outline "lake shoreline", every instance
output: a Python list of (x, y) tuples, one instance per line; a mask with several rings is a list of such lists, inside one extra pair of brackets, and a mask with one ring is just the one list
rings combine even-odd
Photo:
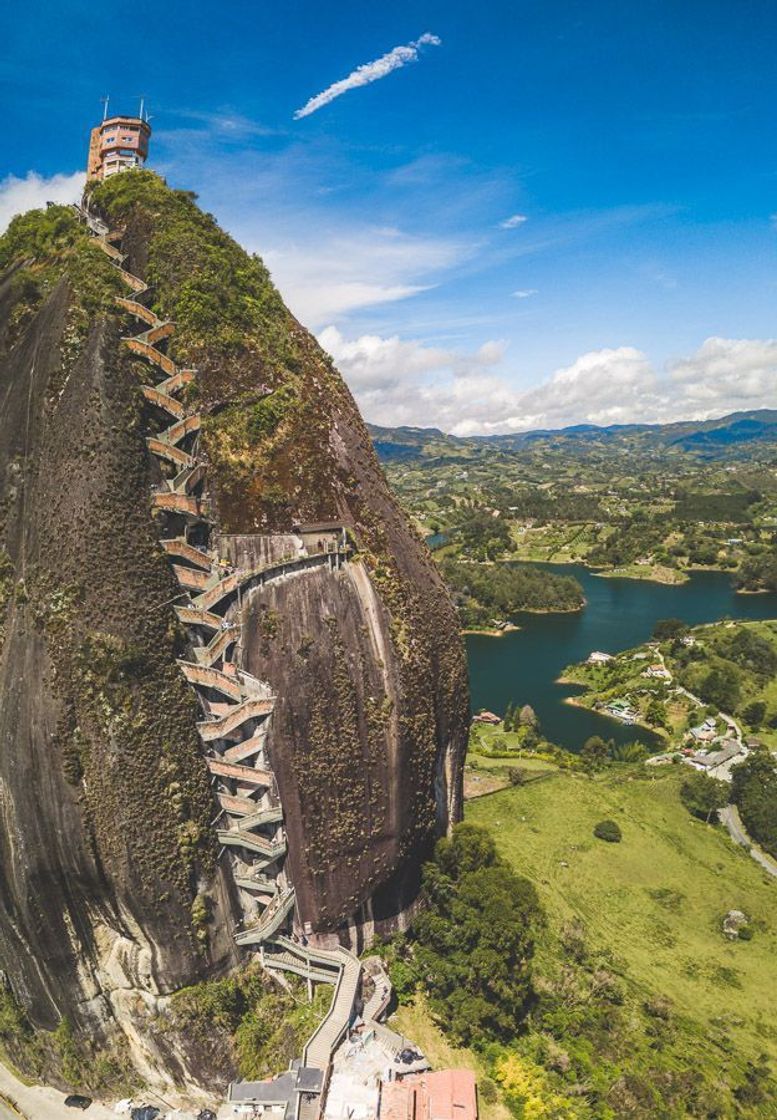
[[(459, 630), (461, 635), (477, 635), (493, 637), (501, 637), (507, 634), (523, 629), (520, 624), (511, 622), (500, 628), (494, 627), (464, 627)], [(588, 602), (584, 600), (583, 604), (578, 607), (562, 608), (521, 608), (518, 614), (543, 615), (565, 615), (581, 613), (585, 608)]]
[(530, 607), (521, 608), (518, 613), (543, 615), (550, 614), (575, 614), (583, 611), (587, 605), (587, 600), (584, 599), (582, 603), (578, 606), (572, 607), (546, 607), (528, 608)]
[(589, 568), (593, 575), (599, 578), (632, 580), (644, 582), (651, 582), (665, 586), (681, 586), (690, 581), (691, 577), (686, 573), (676, 569), (661, 569), (660, 571), (646, 566), (644, 575), (641, 570), (632, 570), (637, 566), (628, 566), (624, 568), (602, 569)]
[[(591, 564), (585, 559), (565, 556), (561, 559), (555, 558), (521, 557), (509, 556), (485, 563), (509, 563), (557, 567), (580, 567), (592, 575), (602, 578), (631, 579), (647, 582), (651, 582), (664, 586), (681, 586), (693, 578), (696, 573), (716, 573), (733, 575), (736, 569), (712, 565), (690, 565), (676, 569), (658, 565), (667, 575), (656, 574), (654, 565), (625, 565), (610, 567)], [(768, 588), (748, 589), (733, 588), (739, 594), (773, 594)], [(640, 571), (622, 569), (639, 569), (644, 567), (645, 574)]]
[(757, 621), (777, 618), (777, 594), (736, 595), (727, 573), (708, 571), (693, 573), (689, 581), (681, 585), (661, 585), (647, 580), (601, 579), (583, 565), (547, 565), (548, 570), (575, 576), (582, 586), (588, 607), (573, 613), (520, 613), (520, 630), (499, 634), (504, 639), (498, 643), (475, 635), (465, 635), (473, 710), (483, 709), (503, 713), (509, 705), (529, 704), (536, 711), (544, 737), (575, 753), (593, 734), (623, 744), (639, 740), (652, 753), (665, 748), (665, 739), (654, 730), (636, 723), (628, 725), (580, 705), (563, 702), (570, 693), (578, 696), (591, 690), (588, 681), (576, 679), (572, 665), (585, 662), (593, 650), (605, 650), (613, 654), (649, 643), (657, 619), (677, 617), (691, 627), (713, 624), (724, 618)]
[[(664, 729), (654, 727), (642, 720), (637, 719), (627, 722), (620, 719), (604, 710), (597, 710), (583, 703), (580, 698), (573, 696), (564, 697), (563, 703), (610, 720), (624, 727), (640, 727), (661, 739), (670, 740), (668, 735)], [(661, 751), (655, 753), (665, 753)]]
[(520, 625), (512, 624), (508, 624), (502, 628), (463, 628), (459, 631), (461, 635), (478, 635), (498, 638), (521, 629)]

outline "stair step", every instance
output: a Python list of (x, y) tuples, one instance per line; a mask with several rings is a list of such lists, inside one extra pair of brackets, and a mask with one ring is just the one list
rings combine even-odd
[(208, 768), (213, 775), (232, 779), (242, 784), (270, 788), (273, 784), (273, 776), (270, 771), (252, 768), (223, 762), (219, 759), (207, 758)]
[(266, 732), (261, 731), (250, 738), (242, 742), (235, 746), (227, 748), (224, 752), (223, 758), (230, 762), (238, 763), (256, 754), (264, 747), (266, 740)]
[(195, 465), (195, 461), (193, 457), (173, 444), (164, 441), (154, 437), (146, 437), (146, 443), (150, 451), (158, 457), (184, 467), (191, 467)]

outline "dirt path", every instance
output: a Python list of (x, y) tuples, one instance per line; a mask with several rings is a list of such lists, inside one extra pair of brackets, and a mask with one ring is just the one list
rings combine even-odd
[(5, 1120), (19, 1120), (20, 1116), (27, 1120), (71, 1120), (80, 1115), (88, 1116), (90, 1120), (116, 1120), (116, 1114), (112, 1111), (96, 1102), (91, 1105), (87, 1112), (81, 1113), (64, 1105), (65, 1095), (50, 1087), (36, 1086), (26, 1086), (11, 1074), (6, 1067), (0, 1065), (0, 1094), (15, 1106), (15, 1112), (4, 1101), (0, 1099), (0, 1119)]

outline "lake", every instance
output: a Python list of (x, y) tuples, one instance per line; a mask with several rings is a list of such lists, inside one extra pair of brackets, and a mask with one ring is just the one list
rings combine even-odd
[(695, 572), (687, 583), (673, 586), (638, 580), (602, 578), (578, 564), (536, 564), (551, 571), (574, 576), (582, 586), (587, 603), (581, 612), (562, 614), (521, 614), (514, 619), (521, 629), (497, 638), (480, 635), (466, 635), (473, 712), (483, 707), (502, 715), (509, 702), (532, 705), (549, 740), (576, 751), (589, 736), (597, 733), (620, 743), (637, 739), (650, 745), (656, 738), (650, 732), (564, 703), (564, 699), (578, 691), (574, 686), (554, 683), (566, 665), (586, 659), (593, 649), (613, 653), (636, 646), (650, 638), (656, 620), (673, 616), (693, 625), (725, 618), (758, 619), (777, 618), (777, 593), (741, 596), (733, 590), (729, 574), (721, 572)]
[(424, 539), (429, 549), (433, 551), (442, 547), (448, 543), (450, 539), (448, 535), (442, 532), (439, 532), (429, 535)]

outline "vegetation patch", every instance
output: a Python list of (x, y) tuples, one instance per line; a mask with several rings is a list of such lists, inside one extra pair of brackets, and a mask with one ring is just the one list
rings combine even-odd
[(207, 1067), (212, 1077), (224, 1084), (235, 1076), (255, 1080), (267, 1078), (288, 1067), (291, 1061), (299, 1056), (305, 1044), (328, 1010), (333, 994), (329, 985), (317, 985), (313, 1001), (308, 1001), (305, 983), (292, 979), (289, 989), (282, 988), (254, 964), (227, 978), (207, 981), (175, 992), (156, 1024), (161, 1035), (172, 1042), (180, 1042)]
[(69, 328), (66, 334), (65, 366), (74, 357), (86, 336), (90, 323), (95, 316), (112, 310), (114, 297), (125, 293), (118, 272), (94, 241), (71, 207), (55, 205), (42, 210), (32, 210), (13, 218), (0, 240), (0, 272), (13, 265), (19, 269), (13, 277), (13, 304), (8, 331), (4, 343), (9, 350), (21, 336), (37, 310), (63, 276), (67, 276), (72, 296), (69, 311)]
[(767, 750), (759, 750), (754, 752), (740, 765), (733, 770), (733, 776), (731, 797), (738, 809), (749, 835), (777, 859), (777, 775), (774, 756)]
[(496, 621), (508, 620), (520, 611), (562, 611), (579, 610), (585, 604), (581, 586), (575, 579), (528, 566), (502, 565), (485, 565), (477, 563), (465, 563), (445, 558), (441, 563), (441, 571), (452, 593), (464, 628), (474, 628), (494, 625)]
[(0, 983), (0, 1057), (23, 1079), (39, 1082), (64, 1084), (72, 1089), (126, 1096), (140, 1086), (123, 1036), (117, 1031), (109, 1042), (75, 1033), (69, 1021), (63, 1018), (53, 1032), (34, 1028), (8, 986)]
[(416, 918), (406, 939), (398, 938), (387, 953), (393, 981), (400, 996), (406, 997), (420, 987), (433, 1016), (459, 1045), (480, 1044), (509, 1036), (524, 1014), (531, 995), (531, 969), (535, 935), (544, 922), (534, 887), (497, 855), (493, 840), (485, 830), (466, 823), (455, 826), (452, 836), (438, 841), (434, 859), (423, 868), (423, 893), (427, 905)]

